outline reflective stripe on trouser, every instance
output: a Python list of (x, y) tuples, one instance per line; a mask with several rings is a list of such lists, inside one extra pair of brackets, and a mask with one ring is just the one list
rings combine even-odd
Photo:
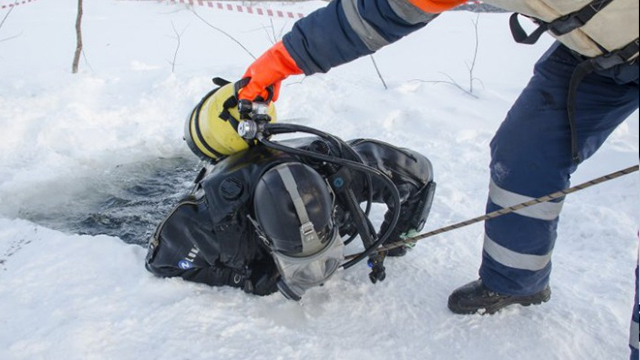
[[(489, 212), (532, 198), (536, 198), (568, 188), (570, 175), (578, 167), (572, 163), (570, 135), (567, 113), (567, 100), (568, 84), (578, 61), (565, 47), (556, 44), (544, 55), (536, 65), (533, 77), (511, 109), (491, 143), (491, 188), (487, 206)], [(548, 284), (551, 271), (551, 255), (557, 234), (558, 220), (563, 198), (554, 203), (540, 205), (490, 220), (485, 223), (485, 241), (482, 264), (479, 273), (487, 287), (499, 293), (519, 295), (529, 295), (543, 290)], [(587, 159), (599, 148), (612, 131), (638, 108), (638, 86), (636, 82), (620, 85), (608, 77), (594, 74), (586, 78), (580, 85), (576, 102), (578, 143), (581, 159)]]
[(635, 360), (639, 359), (639, 348), (638, 350), (639, 342), (639, 308), (638, 285), (638, 265), (635, 271), (635, 297), (633, 313), (631, 324), (629, 345), (631, 350), (631, 354), (630, 359)]

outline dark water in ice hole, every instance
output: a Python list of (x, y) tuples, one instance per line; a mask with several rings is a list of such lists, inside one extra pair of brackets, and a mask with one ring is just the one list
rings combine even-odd
[(69, 233), (85, 235), (106, 235), (118, 237), (127, 243), (145, 246), (156, 227), (184, 195), (192, 189), (193, 181), (199, 172), (201, 163), (196, 159), (170, 158), (120, 166), (101, 177), (96, 181), (84, 180), (92, 184), (85, 185), (79, 193), (74, 195), (75, 199), (68, 199), (62, 204), (44, 209), (28, 209), (20, 212), (19, 217), (53, 229)]

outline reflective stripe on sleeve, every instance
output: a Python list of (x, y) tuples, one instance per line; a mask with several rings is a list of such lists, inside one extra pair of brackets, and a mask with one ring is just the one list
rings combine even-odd
[(512, 268), (525, 270), (536, 271), (542, 270), (551, 260), (551, 253), (544, 255), (536, 255), (522, 254), (508, 249), (496, 243), (485, 234), (483, 249), (492, 258), (499, 263)]
[[(563, 207), (564, 201), (559, 202), (548, 202), (542, 203), (516, 211), (519, 215), (535, 219), (550, 221), (556, 219), (559, 215)], [(492, 202), (497, 205), (506, 208), (522, 203), (533, 200), (534, 198), (514, 193), (499, 187), (492, 179), (490, 186), (489, 196)]]
[(390, 6), (397, 15), (404, 20), (410, 24), (414, 25), (420, 23), (428, 23), (434, 19), (439, 15), (435, 14), (428, 13), (422, 10), (407, 0), (388, 0)]
[(374, 52), (390, 43), (382, 37), (365, 19), (363, 19), (358, 9), (358, 0), (345, 0), (341, 2), (346, 17), (349, 24), (366, 46), (370, 50)]
[(629, 342), (630, 346), (636, 349), (638, 349), (639, 343), (639, 323), (632, 320), (631, 324), (630, 333), (630, 338)]

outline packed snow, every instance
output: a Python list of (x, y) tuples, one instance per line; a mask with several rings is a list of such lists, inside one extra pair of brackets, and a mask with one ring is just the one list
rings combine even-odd
[[(421, 241), (405, 258), (387, 260), (387, 281), (371, 285), (365, 263), (341, 272), (322, 287), (310, 290), (301, 303), (290, 302), (278, 294), (259, 298), (231, 288), (215, 288), (174, 279), (157, 279), (144, 269), (146, 235), (195, 176), (198, 164), (182, 140), (183, 122), (195, 104), (212, 87), (211, 78), (217, 76), (237, 81), (249, 64), (294, 24), (292, 19), (169, 2), (98, 0), (84, 1), (84, 50), (78, 74), (70, 74), (75, 44), (76, 0), (38, 0), (7, 8), (14, 0), (0, 0), (0, 323), (0, 359), (116, 359), (120, 360), (163, 359), (309, 359), (520, 359), (626, 359), (634, 288), (639, 206), (638, 174), (632, 174), (567, 197), (554, 256), (551, 302), (541, 306), (508, 308), (492, 316), (457, 316), (445, 307), (449, 292), (477, 277), (482, 245), (482, 223)], [(384, 88), (371, 59), (366, 57), (322, 75), (287, 79), (277, 106), (281, 122), (298, 123), (329, 131), (343, 138), (372, 137), (421, 151), (433, 161), (438, 189), (426, 231), (483, 214), (489, 179), (489, 141), (531, 74), (533, 64), (553, 41), (549, 36), (533, 47), (514, 44), (508, 29), (508, 15), (449, 12), (424, 29), (380, 51), (374, 58), (389, 89)], [(574, 185), (638, 163), (638, 112), (615, 131), (599, 153), (583, 165), (572, 179)], [(232, 3), (306, 14), (326, 4), (322, 2), (289, 3)], [(161, 194), (141, 191), (133, 202), (131, 189), (151, 182), (164, 180)], [(473, 97), (449, 82), (468, 90), (477, 31), (479, 39)], [(120, 218), (140, 220), (100, 226)], [(383, 209), (376, 208), (374, 219), (380, 221)], [(95, 224), (82, 219), (103, 215)], [(154, 197), (148, 204), (137, 200), (147, 196)]]

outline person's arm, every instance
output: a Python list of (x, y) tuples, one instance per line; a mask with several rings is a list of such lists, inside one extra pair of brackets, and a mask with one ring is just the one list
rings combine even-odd
[(251, 65), (243, 77), (252, 79), (240, 93), (240, 99), (254, 100), (258, 96), (267, 97), (266, 88), (273, 84), (278, 89), (280, 82), (289, 76), (303, 73), (309, 75), (320, 72), (326, 72), (335, 67), (374, 52), (425, 26), (442, 12), (465, 2), (465, 0), (334, 0), (326, 7), (318, 10), (297, 22), (290, 33), (285, 35), (283, 41), (276, 44)]

